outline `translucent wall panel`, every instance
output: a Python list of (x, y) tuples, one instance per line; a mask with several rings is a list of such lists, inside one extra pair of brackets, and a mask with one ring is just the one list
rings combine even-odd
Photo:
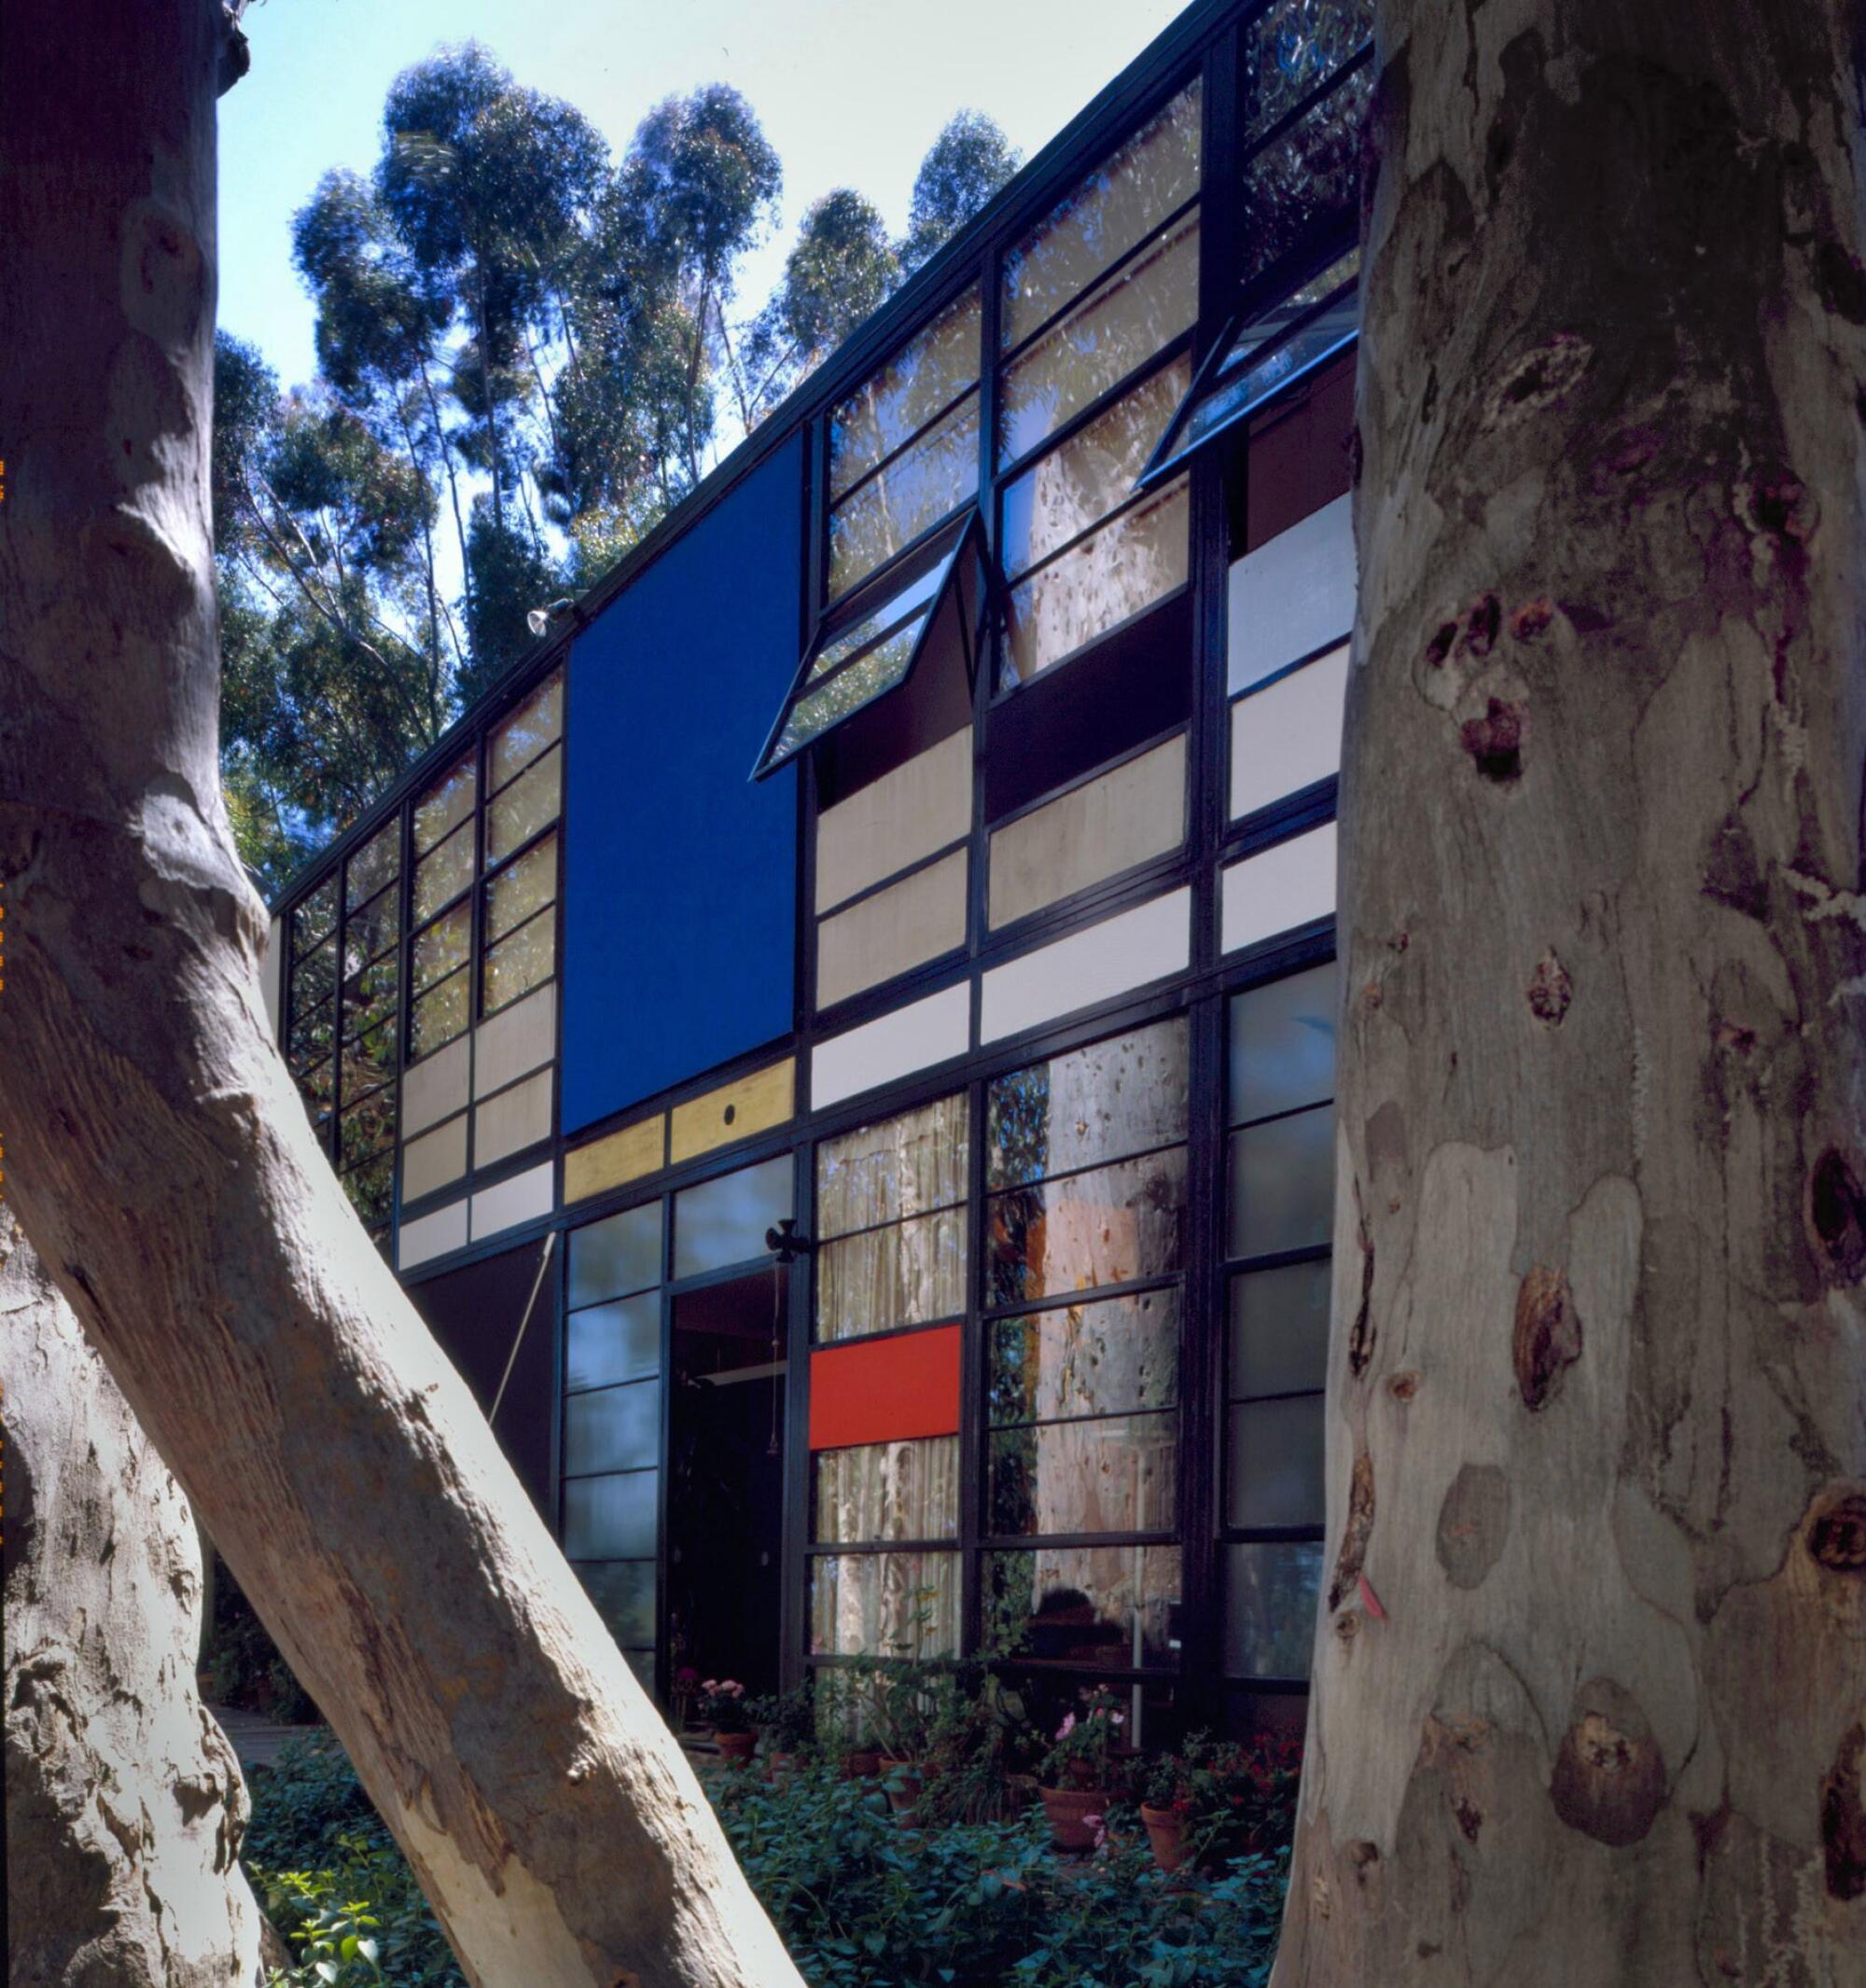
[(1236, 1124), (1329, 1101), (1334, 1092), (1337, 969), (1332, 962), (1269, 981), (1231, 1001), (1229, 1018), (1228, 1123)]
[(964, 837), (970, 828), (972, 808), (972, 734), (968, 728), (955, 733), (817, 815), (815, 841), (815, 905), (820, 912)]
[(564, 1553), (572, 1560), (651, 1558), (656, 1552), (658, 1471), (649, 1469), (624, 1475), (566, 1480), (564, 1485)]
[(817, 931), (816, 1001), (824, 1008), (964, 945), (967, 928), (968, 855), (962, 849), (819, 923)]
[(568, 1239), (570, 1306), (577, 1308), (642, 1289), (660, 1283), (661, 1253), (661, 1203), (655, 1201), (572, 1230)]
[[(567, 1392), (604, 1387), (657, 1373), (661, 1363), (660, 1296), (657, 1290), (647, 1290), (634, 1296), (571, 1311), (567, 1323), (564, 1383)], [(650, 1210), (659, 1216), (658, 1203)]]
[(1048, 1547), (991, 1552), (983, 1556), (987, 1633), (1002, 1637), (1032, 1657), (1093, 1668), (1173, 1668), (1180, 1661), (1176, 1624), (1181, 1580), (1180, 1550), (1175, 1546), (1111, 1545), (1081, 1547)]
[(1321, 1542), (1266, 1541), (1228, 1545), (1224, 1550), (1225, 1572), (1224, 1668), (1228, 1675), (1305, 1680), (1309, 1674), (1323, 1562)]
[(959, 1631), (959, 1555), (954, 1551), (818, 1554), (810, 1563), (810, 1640), (814, 1654), (922, 1658), (956, 1654)]
[(482, 1097), (554, 1058), (556, 1043), (555, 988), (547, 985), (502, 1010), (495, 1018), (486, 1021), (475, 1031), (474, 1071), (475, 1094)]
[(1230, 1410), (1227, 1523), (1240, 1529), (1322, 1524), (1324, 1517), (1323, 1451), (1323, 1398), (1307, 1394), (1291, 1399), (1234, 1404)]
[(405, 1135), (412, 1135), (467, 1105), (470, 1091), (471, 1044), (462, 1039), (407, 1072), (403, 1085), (403, 1127)]
[(675, 1276), (683, 1277), (767, 1257), (766, 1231), (792, 1210), (791, 1160), (787, 1154), (680, 1192), (675, 1199)]
[(1327, 1105), (1239, 1130), (1231, 1136), (1229, 1250), (1234, 1256), (1258, 1256), (1327, 1244), (1330, 1240), (1334, 1164), (1332, 1110)]
[(404, 1203), (415, 1201), (463, 1176), (466, 1169), (466, 1117), (463, 1114), (422, 1136), (409, 1140), (404, 1148), (402, 1190)]
[(954, 1208), (818, 1244), (816, 1337), (827, 1342), (928, 1323), (962, 1313), (966, 1302), (966, 1220), (964, 1208)]
[(595, 1390), (572, 1394), (564, 1401), (563, 1468), (566, 1476), (644, 1469), (658, 1464), (661, 1428), (661, 1383), (653, 1377)]
[(931, 322), (905, 348), (833, 410), (830, 438), (830, 491), (835, 498), (920, 430), (979, 378), (981, 360), (981, 307), (977, 289), (967, 292)]
[(813, 1460), (813, 1539), (836, 1544), (932, 1540), (955, 1536), (959, 1525), (959, 1453), (956, 1436), (869, 1444), (816, 1452)]
[(1231, 709), (1231, 815), (1234, 820), (1339, 772), (1350, 647), (1345, 644), (1237, 702)]
[(651, 1657), (655, 1638), (657, 1571), (653, 1559), (632, 1562), (586, 1563), (575, 1568), (609, 1632), (624, 1648)]
[(400, 1268), (405, 1271), (466, 1245), (468, 1207), (464, 1199), (419, 1218), (400, 1224), (397, 1257)]
[(817, 1223), (820, 1234), (829, 1238), (963, 1202), (967, 1191), (969, 1147), (968, 1113), (963, 1091), (821, 1143), (818, 1151)]
[(474, 1159), (477, 1167), (489, 1167), (550, 1136), (552, 1119), (553, 1073), (546, 1068), (477, 1105), (474, 1116)]
[(1222, 941), (1225, 951), (1234, 951), (1332, 914), (1335, 907), (1336, 826), (1332, 821), (1321, 827), (1292, 837), (1226, 869), (1220, 882)]
[(1232, 563), (1229, 585), (1229, 688), (1233, 695), (1309, 654), (1344, 640), (1351, 631), (1355, 613), (1356, 563), (1352, 532), (1351, 498), (1344, 494)]
[(554, 1204), (553, 1167), (549, 1161), (474, 1193), (471, 1199), (471, 1235), (475, 1241), (549, 1214)]
[(1231, 1279), (1229, 1320), (1229, 1367), (1231, 1390), (1235, 1398), (1322, 1390), (1326, 1382), (1331, 1265), (1324, 1258), (1238, 1273)]
[(986, 971), (982, 978), (981, 1034), (984, 1042), (999, 1039), (1186, 968), (1191, 955), (1191, 894), (1182, 888)]

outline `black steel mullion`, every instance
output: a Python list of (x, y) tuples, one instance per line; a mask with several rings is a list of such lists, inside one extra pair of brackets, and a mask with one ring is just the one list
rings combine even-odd
[(968, 1246), (966, 1299), (968, 1314), (962, 1339), (959, 1449), (960, 1467), (959, 1492), (960, 1609), (957, 1635), (959, 1653), (968, 1655), (983, 1647), (983, 1564), (979, 1546), (984, 1516), (984, 1488), (989, 1438), (983, 1396), (988, 1364), (982, 1310), (986, 1274), (985, 1250), (986, 1086), (976, 1077), (965, 1090), (969, 1130), (967, 1230)]

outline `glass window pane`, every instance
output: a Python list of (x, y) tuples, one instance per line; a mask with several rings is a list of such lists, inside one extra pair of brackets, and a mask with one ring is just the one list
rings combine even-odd
[(413, 841), (417, 854), (431, 849), (471, 814), (478, 786), (474, 758), (469, 754), (431, 787), (414, 810)]
[(1007, 489), (1003, 496), (1000, 564), (1007, 578), (1013, 578), (1124, 502), (1191, 382), (1191, 362), (1182, 356), (1163, 368), (1028, 470)]
[(981, 361), (981, 307), (977, 289), (968, 291), (917, 335), (910, 344), (834, 410), (830, 437), (830, 491), (834, 497), (903, 443), (979, 377)]
[(499, 862), (559, 815), (562, 747), (554, 747), (492, 801), (487, 810), (486, 855), (488, 866)]
[(817, 1226), (820, 1236), (832, 1237), (964, 1201), (967, 1192), (969, 1145), (968, 1100), (962, 1092), (826, 1142), (818, 1148)]
[(399, 935), (399, 889), (392, 884), (366, 904), (349, 912), (345, 932), (345, 958), (356, 962), (372, 959), (395, 944)]
[(344, 1169), (378, 1153), (394, 1143), (397, 1116), (397, 1096), (395, 1085), (384, 1085), (343, 1110), (340, 1120), (338, 1165)]
[(327, 1059), (297, 1077), (298, 1084), (308, 1103), (327, 1108), (335, 1099), (335, 1059)]
[(1334, 1094), (1336, 968), (1332, 961), (1250, 990), (1233, 998), (1230, 1005), (1229, 1122), (1234, 1124), (1328, 1100)]
[(568, 1476), (606, 1471), (626, 1471), (651, 1467), (659, 1461), (661, 1385), (657, 1376), (623, 1385), (566, 1397), (564, 1411), (564, 1472)]
[(341, 1055), (341, 1079), (345, 1098), (357, 1095), (396, 1075), (397, 1035), (394, 1014), (352, 1041), (345, 1041)]
[(561, 735), (563, 705), (563, 672), (558, 670), (533, 693), (530, 698), (491, 733), (488, 751), (488, 793), (498, 791)]
[(555, 898), (558, 839), (553, 833), (490, 880), (486, 887), (486, 938), (489, 943), (513, 929)]
[(829, 520), (829, 594), (837, 597), (910, 544), (976, 491), (978, 479), (978, 398), (975, 393), (838, 505)]
[(680, 1277), (768, 1256), (765, 1231), (792, 1212), (792, 1162), (787, 1154), (686, 1190), (675, 1197), (675, 1275)]
[(1358, 50), (1372, 35), (1372, 0), (1274, 0), (1246, 30), (1246, 77), (1244, 96), (1244, 132), (1246, 142), (1266, 131)]
[(397, 815), (349, 859), (346, 868), (346, 907), (352, 911), (374, 896), (398, 873), (400, 846), (400, 821)]
[(911, 618), (912, 630), (917, 632), (926, 616), (913, 616), (913, 609), (929, 605), (951, 567), (954, 552), (949, 550), (925, 570), (892, 592), (875, 607), (826, 643), (815, 658), (806, 681), (813, 684), (873, 643), (884, 632), (897, 633), (904, 619)]
[(335, 869), (296, 907), (292, 914), (293, 955), (300, 956), (335, 925), (337, 914), (338, 879)]
[(459, 970), (454, 975), (414, 1001), (412, 1014), (411, 1055), (418, 1060), (459, 1036), (468, 1025), (468, 975)]
[(1188, 1119), (1188, 1037), (1185, 1021), (1177, 1017), (1108, 1038), (996, 1078), (989, 1087), (987, 1111), (987, 1185), (993, 1188), (1018, 1185), (1183, 1139)]
[(815, 1654), (924, 1658), (955, 1654), (958, 1647), (959, 1555), (950, 1550), (813, 1556), (810, 1565), (810, 1649)]
[(1231, 1279), (1228, 1393), (1232, 1398), (1322, 1389), (1326, 1383), (1331, 1265), (1328, 1258), (1241, 1274)]
[(366, 1226), (373, 1228), (388, 1219), (393, 1212), (394, 1188), (394, 1154), (390, 1151), (341, 1176), (344, 1191)]
[(625, 1647), (651, 1647), (655, 1641), (656, 1598), (656, 1564), (651, 1560), (630, 1562), (577, 1564), (575, 1570), (617, 1643)]
[(572, 1230), (569, 1237), (569, 1305), (580, 1307), (647, 1288), (660, 1282), (661, 1244), (661, 1203), (656, 1200)]
[(299, 1011), (307, 1010), (327, 998), (335, 988), (337, 952), (335, 938), (327, 938), (299, 957), (294, 966), (292, 980), (293, 1006)]
[(360, 1036), (394, 1008), (397, 989), (398, 959), (392, 955), (349, 976), (344, 986), (342, 1025), (345, 1040)]
[(828, 1544), (953, 1538), (958, 1530), (958, 1439), (943, 1438), (878, 1443), (816, 1453), (814, 1460), (815, 1494), (812, 1538)]
[(414, 917), (417, 922), (425, 920), (460, 894), (471, 881), (474, 871), (473, 825), (469, 821), (417, 863), (414, 875)]
[(1177, 224), (1035, 342), (1003, 373), (997, 461), (1012, 462), (1130, 374), (1193, 324), (1198, 311), (1199, 222), (1196, 214)]
[(1186, 484), (1182, 479), (1107, 522), (1082, 542), (1010, 591), (1007, 600), (1006, 639), (1001, 675), (1005, 684), (1021, 683), (1065, 660), (1092, 640), (1122, 623), (1186, 583), (1188, 573), (1188, 510)]
[(1231, 1406), (1229, 1411), (1227, 1523), (1237, 1528), (1318, 1524), (1324, 1521), (1324, 1400), (1319, 1395)]
[(994, 1535), (1063, 1535), (1144, 1531), (1171, 1533), (1176, 1523), (1178, 1415), (1171, 1412), (996, 1429), (989, 1439), (985, 1530)]
[(1243, 172), (1242, 281), (1249, 282), (1330, 221), (1352, 220), (1358, 205), (1361, 135), (1374, 72), (1368, 63), (1330, 93), (1280, 139), (1254, 156)]
[(1005, 260), (1001, 338), (1005, 348), (1014, 347), (1115, 260), (1197, 192), (1200, 179), (1201, 95), (1197, 80), (1084, 179)]
[(660, 1298), (652, 1289), (634, 1297), (571, 1312), (567, 1319), (564, 1386), (571, 1391), (601, 1387), (657, 1373), (661, 1363)]
[(1224, 1623), (1224, 1671), (1232, 1677), (1307, 1678), (1310, 1670), (1324, 1550), (1320, 1542), (1259, 1542), (1226, 1547), (1226, 1608)]
[(571, 1479), (564, 1483), (564, 1552), (570, 1559), (651, 1558), (656, 1551), (658, 1470), (648, 1469), (620, 1476)]
[(327, 999), (313, 1008), (301, 1008), (294, 1013), (289, 1038), (289, 1054), (294, 1064), (308, 1064), (329, 1055), (334, 1037), (335, 1003)]
[(833, 1341), (948, 1318), (962, 1313), (966, 1306), (967, 1226), (965, 1208), (957, 1207), (819, 1244), (817, 1255), (816, 1338)]
[(903, 625), (823, 685), (796, 700), (773, 755), (773, 760), (789, 756), (865, 704), (896, 687), (904, 678), (927, 619), (924, 614)]
[(413, 986), (419, 991), (466, 964), (470, 948), (471, 914), (470, 906), (464, 903), (416, 936), (412, 950)]
[(555, 915), (548, 910), (489, 950), (484, 960), (482, 1010), (489, 1015), (550, 979), (554, 969)]
[(1331, 1239), (1334, 1165), (1332, 1108), (1324, 1105), (1234, 1133), (1231, 1136), (1229, 1254), (1252, 1257), (1298, 1248), (1327, 1245)]
[(1091, 1667), (1177, 1668), (1179, 1661), (1178, 1613), (1182, 1560), (1177, 1546), (1048, 1547), (991, 1552), (983, 1555), (986, 1632), (1037, 1659)]
[(1176, 1402), (1181, 1294), (1172, 1288), (1108, 1300), (1079, 1303), (995, 1322), (989, 1328), (988, 1416), (995, 1425), (1167, 1408)]
[(990, 1303), (995, 1306), (1177, 1272), (1183, 1263), (1187, 1164), (1183, 1147), (995, 1197), (989, 1204)]

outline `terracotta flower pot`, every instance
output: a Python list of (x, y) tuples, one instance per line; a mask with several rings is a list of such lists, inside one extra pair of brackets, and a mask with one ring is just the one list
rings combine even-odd
[(1163, 1872), (1176, 1872), (1186, 1863), (1189, 1854), (1185, 1843), (1186, 1814), (1178, 1808), (1160, 1808), (1142, 1802), (1140, 1812), (1157, 1865)]
[(875, 1777), (880, 1773), (880, 1754), (874, 1749), (857, 1749), (845, 1756), (842, 1772), (843, 1777), (848, 1779)]
[(917, 1764), (907, 1759), (882, 1755), (878, 1763), (890, 1808), (903, 1826), (912, 1827), (916, 1819), (915, 1813), (924, 1784), (924, 1777)]
[(1088, 1850), (1094, 1846), (1099, 1820), (1107, 1813), (1111, 1798), (1106, 1790), (1071, 1787), (1042, 1787), (1039, 1793), (1056, 1848), (1064, 1850)]
[(767, 1767), (768, 1778), (775, 1782), (788, 1779), (797, 1770), (800, 1764), (798, 1756), (793, 1752), (778, 1750), (772, 1753), (768, 1758)]
[(713, 1740), (724, 1761), (730, 1766), (742, 1767), (748, 1763), (756, 1750), (758, 1736), (754, 1731), (727, 1732), (715, 1730)]

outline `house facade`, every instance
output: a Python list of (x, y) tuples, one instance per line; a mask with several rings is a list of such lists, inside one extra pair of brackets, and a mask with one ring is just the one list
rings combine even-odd
[(1214, 1), (1186, 13), (278, 900), (267, 990), (292, 1068), (353, 1203), (465, 1377), (637, 1673), (664, 1695), (683, 1664), (771, 1688), (855, 1655), (996, 1650), (1042, 1691), (1102, 1681), (1129, 1695), (1141, 1736), (1299, 1717), (1321, 1575), (1323, 1416), (1332, 1201), (1334, 807), (1355, 575), (1348, 517), (1359, 133), (1371, 84), (1370, 7), (1356, 0)]

